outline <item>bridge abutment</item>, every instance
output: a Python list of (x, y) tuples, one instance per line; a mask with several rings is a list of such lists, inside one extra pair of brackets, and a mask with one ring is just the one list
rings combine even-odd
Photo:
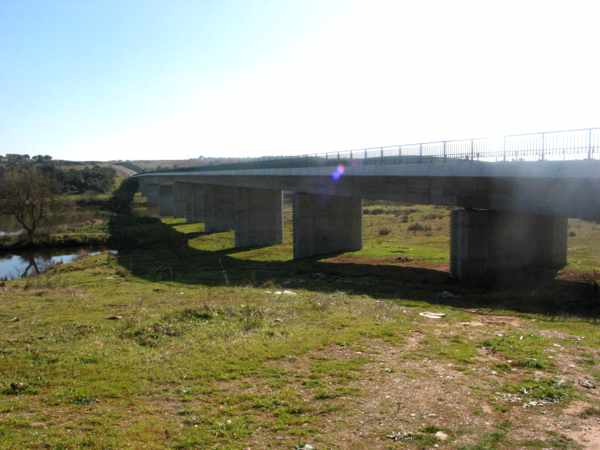
[(360, 197), (322, 195), (303, 193), (294, 193), (293, 224), (294, 228), (293, 237), (293, 251), (295, 259), (346, 251), (355, 251), (362, 248), (362, 203)]
[(238, 188), (235, 194), (235, 247), (249, 247), (266, 246), (280, 244), (283, 238), (283, 227), (282, 192), (278, 190)]
[(457, 209), (452, 212), (451, 221), (451, 237), (450, 270), (452, 275), (459, 280), (478, 283), (486, 283), (498, 280), (507, 280), (515, 276), (553, 274), (566, 265), (567, 247), (567, 219), (563, 217), (521, 214), (486, 210)]
[(175, 211), (173, 189), (173, 185), (161, 184), (159, 187), (159, 200), (158, 198), (159, 212), (160, 216), (173, 216)]

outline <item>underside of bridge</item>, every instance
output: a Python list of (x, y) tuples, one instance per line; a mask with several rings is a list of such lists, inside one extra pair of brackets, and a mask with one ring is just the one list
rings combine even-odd
[[(553, 274), (566, 265), (567, 233), (567, 218), (554, 215), (531, 214), (502, 210), (473, 208), (466, 199), (464, 206), (454, 210), (451, 217), (450, 271), (453, 277), (468, 282), (488, 282), (523, 275)], [(140, 190), (152, 204), (158, 203), (160, 215), (185, 217), (189, 221), (204, 222), (206, 232), (234, 231), (236, 248), (276, 245), (282, 242), (283, 230), (282, 207), (282, 190), (179, 182), (173, 183), (155, 183), (141, 182)], [(293, 254), (295, 259), (307, 258), (336, 253), (360, 250), (362, 246), (362, 209), (361, 196), (320, 193), (293, 192)]]

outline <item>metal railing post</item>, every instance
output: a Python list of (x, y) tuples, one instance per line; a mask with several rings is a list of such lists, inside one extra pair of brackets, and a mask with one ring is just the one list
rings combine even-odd
[(443, 156), (444, 162), (446, 162), (447, 156), (447, 141), (443, 141)]
[(423, 144), (421, 144), (423, 143), (419, 144), (419, 162), (422, 162), (423, 158)]
[(353, 159), (353, 152), (351, 149), (350, 154), (350, 161), (354, 160)]
[(545, 133), (541, 133), (542, 142), (541, 155), (541, 160), (544, 161), (545, 159)]
[(364, 158), (366, 161), (367, 157), (367, 151), (365, 148), (364, 153)]
[(382, 146), (380, 149), (380, 158), (382, 163), (383, 163), (384, 157), (384, 151)]
[(470, 144), (471, 160), (472, 162), (474, 159), (474, 141), (475, 140), (471, 139)]
[(506, 136), (504, 136), (503, 141), (503, 161), (506, 162)]
[(592, 148), (592, 130), (591, 127), (588, 131), (588, 159), (591, 160), (593, 151)]

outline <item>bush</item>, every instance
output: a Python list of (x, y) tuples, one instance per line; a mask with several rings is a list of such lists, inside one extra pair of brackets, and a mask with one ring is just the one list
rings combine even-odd
[(415, 232), (430, 232), (431, 230), (431, 226), (427, 224), (423, 224), (419, 222), (416, 222), (408, 226), (407, 230), (410, 231), (417, 233)]
[(390, 234), (391, 232), (391, 230), (389, 228), (385, 227), (380, 229), (379, 230), (378, 232), (379, 236), (386, 236)]
[(423, 216), (423, 220), (436, 220), (441, 219), (445, 216), (443, 214), (437, 213), (430, 213)]

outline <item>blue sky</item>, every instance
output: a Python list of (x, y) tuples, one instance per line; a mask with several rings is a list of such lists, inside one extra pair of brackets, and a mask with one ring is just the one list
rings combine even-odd
[(596, 55), (600, 32), (595, 22), (600, 12), (594, 1), (417, 1), (290, 0), (154, 1), (3, 0), (0, 5), (0, 153), (49, 154), (57, 158), (84, 160), (186, 158), (200, 156), (249, 156), (303, 153), (450, 138), (460, 138), (545, 129), (600, 126), (599, 62)]

